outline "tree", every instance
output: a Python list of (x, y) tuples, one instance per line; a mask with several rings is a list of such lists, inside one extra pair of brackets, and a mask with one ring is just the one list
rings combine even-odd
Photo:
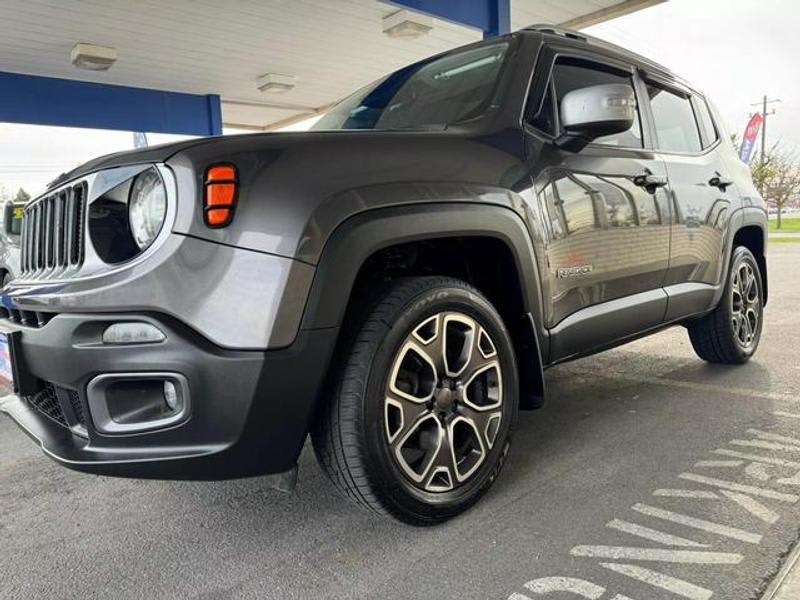
[(15, 202), (22, 203), (28, 202), (31, 198), (29, 193), (24, 190), (21, 186), (18, 191), (14, 200)]
[[(772, 145), (764, 154), (764, 160), (755, 160), (751, 162), (750, 167), (754, 185), (764, 199), (773, 201), (777, 210), (776, 228), (780, 229), (783, 208), (788, 201), (800, 196), (800, 156), (797, 151), (781, 145), (780, 141)], [(738, 153), (740, 145), (737, 134), (732, 134), (731, 140)]]
[(781, 229), (782, 212), (785, 204), (800, 195), (800, 158), (797, 151), (782, 148), (776, 143), (766, 154), (763, 163), (751, 167), (755, 184), (764, 198), (774, 201), (777, 211), (776, 229)]

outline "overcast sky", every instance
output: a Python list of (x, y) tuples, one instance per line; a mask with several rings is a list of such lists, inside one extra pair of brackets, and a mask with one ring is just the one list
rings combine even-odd
[[(772, 98), (780, 98), (783, 102), (773, 105), (777, 112), (768, 119), (768, 144), (779, 139), (800, 147), (800, 3), (794, 0), (670, 0), (663, 4), (591, 28), (586, 31), (625, 47), (663, 64), (707, 93), (720, 109), (730, 132), (742, 132), (754, 107), (750, 106), (766, 93)], [(0, 185), (13, 192), (21, 186), (36, 194), (55, 176), (97, 155), (134, 147), (131, 132), (96, 131), (0, 123)], [(150, 135), (150, 144), (180, 139), (181, 136)]]
[(767, 131), (768, 145), (779, 139), (800, 146), (800, 6), (798, 0), (670, 0), (664, 3), (588, 29), (589, 33), (626, 47), (662, 64), (704, 91), (720, 109), (731, 133), (742, 132), (752, 111), (757, 109), (750, 104), (759, 101), (764, 94), (783, 101), (772, 106), (777, 114), (769, 117)]

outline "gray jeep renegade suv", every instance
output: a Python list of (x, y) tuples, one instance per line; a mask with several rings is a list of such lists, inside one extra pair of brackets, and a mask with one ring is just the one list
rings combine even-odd
[(393, 73), (341, 101), (307, 133), (278, 133), (203, 139), (94, 159), (25, 207), (21, 273), (2, 293), (2, 342), (8, 347), (15, 394), (4, 398), (1, 408), (57, 462), (80, 471), (130, 477), (212, 479), (282, 473), (289, 484), (309, 432), (323, 470), (348, 498), (373, 510), (413, 523), (437, 522), (463, 511), (488, 490), (506, 460), (517, 410), (540, 407), (545, 395), (544, 369), (677, 324), (685, 326), (698, 356), (709, 362), (744, 363), (757, 350), (767, 295), (764, 204), (708, 100), (689, 84), (644, 58), (573, 31), (536, 27), (441, 54)]

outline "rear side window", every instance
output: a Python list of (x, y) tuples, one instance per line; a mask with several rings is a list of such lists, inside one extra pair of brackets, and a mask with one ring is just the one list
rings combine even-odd
[[(551, 79), (539, 110), (530, 120), (531, 124), (538, 129), (552, 135), (557, 135), (561, 133), (558, 123), (558, 109), (564, 96), (575, 89), (604, 84), (627, 84), (633, 89), (632, 77), (630, 73), (597, 63), (573, 58), (559, 57), (553, 67)], [(636, 117), (632, 126), (628, 131), (596, 139), (592, 143), (639, 149), (643, 146), (641, 127), (637, 108)]]
[(659, 149), (680, 153), (696, 153), (702, 150), (700, 134), (689, 97), (666, 89), (655, 84), (648, 83), (647, 88), (656, 128)]
[(704, 149), (709, 147), (717, 141), (718, 137), (718, 133), (706, 102), (702, 97), (695, 95), (693, 98), (693, 104), (698, 121), (700, 125), (701, 142)]

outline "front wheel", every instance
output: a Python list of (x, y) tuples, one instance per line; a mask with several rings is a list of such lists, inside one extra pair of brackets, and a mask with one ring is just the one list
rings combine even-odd
[(332, 481), (347, 497), (368, 508), (416, 525), (440, 522), (467, 509), (491, 486), (505, 461), (518, 402), (517, 368), (510, 338), (496, 309), (476, 290), (460, 280), (443, 277), (419, 277), (395, 281), (360, 318), (353, 320), (353, 341), (344, 347), (332, 392), (313, 429), (312, 438), (319, 461)]
[(757, 349), (761, 335), (763, 323), (763, 288), (760, 270), (757, 262), (750, 250), (744, 247), (738, 247), (733, 251), (726, 287), (719, 303), (713, 312), (700, 319), (689, 324), (688, 328), (692, 346), (699, 357), (709, 362), (725, 364), (741, 364), (749, 360)]

